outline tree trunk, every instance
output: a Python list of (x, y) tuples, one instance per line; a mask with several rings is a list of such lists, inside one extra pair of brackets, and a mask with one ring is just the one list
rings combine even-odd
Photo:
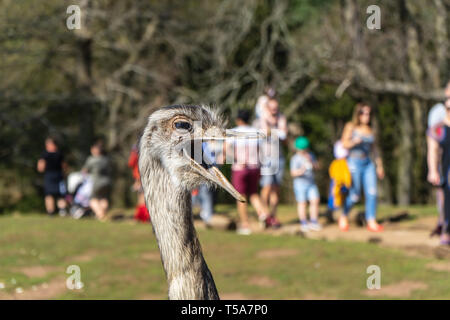
[(445, 5), (442, 0), (434, 0), (436, 11), (435, 29), (436, 35), (436, 63), (435, 63), (441, 72), (442, 77), (445, 78), (448, 74), (448, 53), (448, 41), (449, 37), (448, 32), (448, 6)]
[[(417, 13), (421, 10), (417, 5), (411, 2), (407, 2), (404, 8), (406, 19), (404, 20), (406, 37), (405, 36), (408, 63), (407, 64), (408, 68), (407, 73), (412, 82), (416, 84), (420, 87), (424, 87), (424, 73), (422, 61), (422, 54), (420, 44), (420, 26), (417, 22)], [(423, 185), (426, 154), (426, 150), (424, 112), (424, 106), (422, 102), (416, 98), (411, 98), (411, 105), (413, 113), (414, 133), (414, 150), (415, 158), (413, 170), (414, 185), (419, 186)], [(412, 190), (415, 201), (420, 201), (424, 190), (415, 188)]]
[(360, 6), (356, 0), (341, 0), (341, 12), (345, 30), (350, 39), (352, 51), (352, 55), (353, 59), (357, 60), (361, 60), (363, 55), (363, 41), (362, 36), (361, 21), (358, 10)]
[(90, 146), (92, 143), (94, 135), (94, 108), (93, 103), (95, 99), (93, 94), (92, 87), (93, 83), (92, 78), (92, 37), (88, 25), (87, 15), (85, 13), (91, 8), (91, 2), (88, 0), (84, 0), (80, 2), (81, 18), (81, 29), (75, 29), (75, 34), (77, 38), (77, 47), (78, 51), (77, 64), (77, 83), (79, 92), (78, 95), (84, 98), (78, 102), (79, 106), (79, 146), (83, 156), (86, 157), (89, 153)]
[(413, 114), (414, 122), (415, 135), (414, 144), (414, 154), (415, 158), (413, 171), (414, 183), (415, 187), (413, 191), (415, 202), (423, 203), (426, 199), (427, 185), (423, 182), (427, 180), (425, 174), (426, 168), (426, 154), (427, 150), (426, 141), (425, 136), (426, 138), (425, 123), (424, 121), (425, 117), (424, 106), (422, 102), (417, 99), (412, 99)]
[[(389, 180), (387, 174), (386, 174), (383, 180), (379, 180), (377, 184), (377, 189), (378, 197), (380, 201), (385, 203), (392, 204), (392, 198), (391, 185)], [(383, 149), (381, 146), (380, 133), (379, 135), (380, 129), (379, 123), (378, 116), (374, 114), (372, 117), (372, 125), (376, 139), (377, 143), (377, 151), (379, 155), (383, 161), (383, 165), (386, 173), (387, 173), (386, 168), (387, 170), (386, 164), (383, 157)], [(374, 106), (378, 104), (376, 100), (377, 99), (373, 99), (369, 102)]]
[(397, 188), (397, 201), (399, 205), (409, 205), (411, 201), (412, 178), (413, 160), (413, 131), (412, 122), (410, 116), (411, 115), (409, 103), (405, 98), (398, 98), (399, 110), (399, 120), (398, 118), (400, 138), (398, 151)]
[(94, 110), (93, 106), (94, 98), (91, 88), (92, 83), (91, 68), (92, 59), (91, 58), (91, 39), (80, 39), (78, 42), (79, 56), (77, 60), (78, 67), (77, 68), (77, 81), (79, 89), (79, 96), (84, 98), (78, 102), (79, 114), (79, 146), (83, 157), (87, 156), (94, 137)]

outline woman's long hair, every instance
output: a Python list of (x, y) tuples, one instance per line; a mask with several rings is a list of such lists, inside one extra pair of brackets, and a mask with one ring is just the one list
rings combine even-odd
[[(358, 102), (360, 103), (357, 103), (354, 109), (352, 117), (352, 121), (351, 121), (354, 126), (358, 126), (361, 124), (360, 121), (360, 114), (361, 114), (364, 107), (369, 107), (372, 113), (373, 109), (370, 105), (370, 104), (362, 102)], [(372, 114), (370, 115), (369, 126), (371, 126), (371, 124)]]

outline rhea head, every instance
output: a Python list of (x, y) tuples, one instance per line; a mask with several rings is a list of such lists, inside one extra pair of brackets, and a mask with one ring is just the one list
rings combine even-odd
[[(189, 191), (203, 184), (220, 186), (226, 190), (239, 201), (245, 201), (244, 197), (235, 189), (225, 177), (211, 162), (203, 152), (203, 142), (219, 141), (223, 143), (227, 138), (239, 136), (239, 134), (225, 131), (224, 121), (216, 112), (205, 106), (187, 105), (175, 105), (161, 108), (150, 115), (147, 126), (141, 139), (140, 157), (143, 164), (148, 156), (158, 162), (163, 169), (167, 171), (173, 183), (180, 188)], [(142, 167), (141, 174), (149, 174), (149, 172), (142, 172), (149, 168)]]

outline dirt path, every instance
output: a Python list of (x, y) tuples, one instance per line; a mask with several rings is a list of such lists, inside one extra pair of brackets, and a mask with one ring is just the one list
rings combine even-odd
[(369, 231), (365, 228), (353, 225), (348, 232), (343, 232), (338, 228), (337, 224), (329, 225), (325, 225), (321, 231), (316, 232), (300, 233), (298, 224), (286, 225), (277, 230), (262, 231), (278, 235), (287, 234), (303, 236), (307, 238), (330, 241), (342, 240), (375, 243), (381, 246), (386, 247), (401, 249), (407, 254), (413, 256), (422, 256), (444, 258), (450, 258), (450, 249), (447, 254), (446, 249), (439, 246), (439, 241), (438, 237), (430, 238), (430, 231), (434, 228), (436, 221), (436, 217), (427, 217), (411, 221), (384, 224), (385, 230), (380, 233), (374, 233)]
[(59, 268), (51, 266), (43, 266), (39, 265), (37, 266), (33, 266), (17, 268), (13, 269), (13, 270), (24, 274), (28, 277), (31, 278), (35, 277), (38, 278), (46, 276), (49, 272), (57, 271)]
[(410, 296), (413, 291), (420, 290), (424, 290), (428, 289), (428, 285), (422, 282), (406, 281), (401, 282), (385, 286), (378, 290), (364, 290), (363, 294), (370, 297), (377, 297), (400, 298), (406, 298)]
[[(437, 237), (429, 238), (430, 231), (435, 227), (436, 217), (425, 217), (414, 220), (394, 223), (390, 222), (384, 224), (385, 228), (384, 232), (378, 233), (369, 232), (366, 228), (351, 225), (349, 232), (343, 232), (338, 228), (337, 224), (328, 225), (324, 225), (323, 230), (316, 232), (301, 233), (299, 229), (298, 223), (284, 224), (278, 229), (274, 229), (264, 230), (258, 222), (252, 221), (251, 228), (253, 233), (258, 233), (271, 234), (275, 236), (285, 235), (300, 236), (311, 239), (330, 241), (342, 240), (375, 243), (381, 246), (386, 247), (400, 249), (410, 256), (433, 257), (443, 259), (450, 259), (450, 249), (439, 246), (439, 240)], [(202, 221), (196, 221), (197, 228), (204, 228)], [(228, 224), (232, 225), (231, 218)], [(227, 224), (222, 221), (222, 225)]]
[(0, 300), (45, 300), (54, 298), (62, 294), (68, 290), (66, 286), (66, 278), (57, 278), (52, 280), (48, 283), (44, 283), (38, 286), (34, 286), (31, 288), (24, 290), (20, 288), (16, 288), (15, 293), (0, 292)]

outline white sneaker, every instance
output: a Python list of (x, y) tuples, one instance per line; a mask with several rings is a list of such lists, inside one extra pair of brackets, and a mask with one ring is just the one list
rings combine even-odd
[(316, 222), (310, 222), (308, 226), (309, 229), (313, 231), (318, 231), (322, 230), (322, 228), (320, 224)]
[(300, 231), (303, 232), (307, 232), (309, 231), (309, 227), (308, 225), (304, 223), (300, 223)]
[(267, 220), (267, 215), (265, 214), (260, 214), (262, 215), (258, 216), (258, 220), (262, 222), (265, 222), (266, 218)]
[(240, 228), (236, 230), (237, 234), (242, 235), (250, 235), (252, 233), (251, 230), (252, 229), (246, 228)]

